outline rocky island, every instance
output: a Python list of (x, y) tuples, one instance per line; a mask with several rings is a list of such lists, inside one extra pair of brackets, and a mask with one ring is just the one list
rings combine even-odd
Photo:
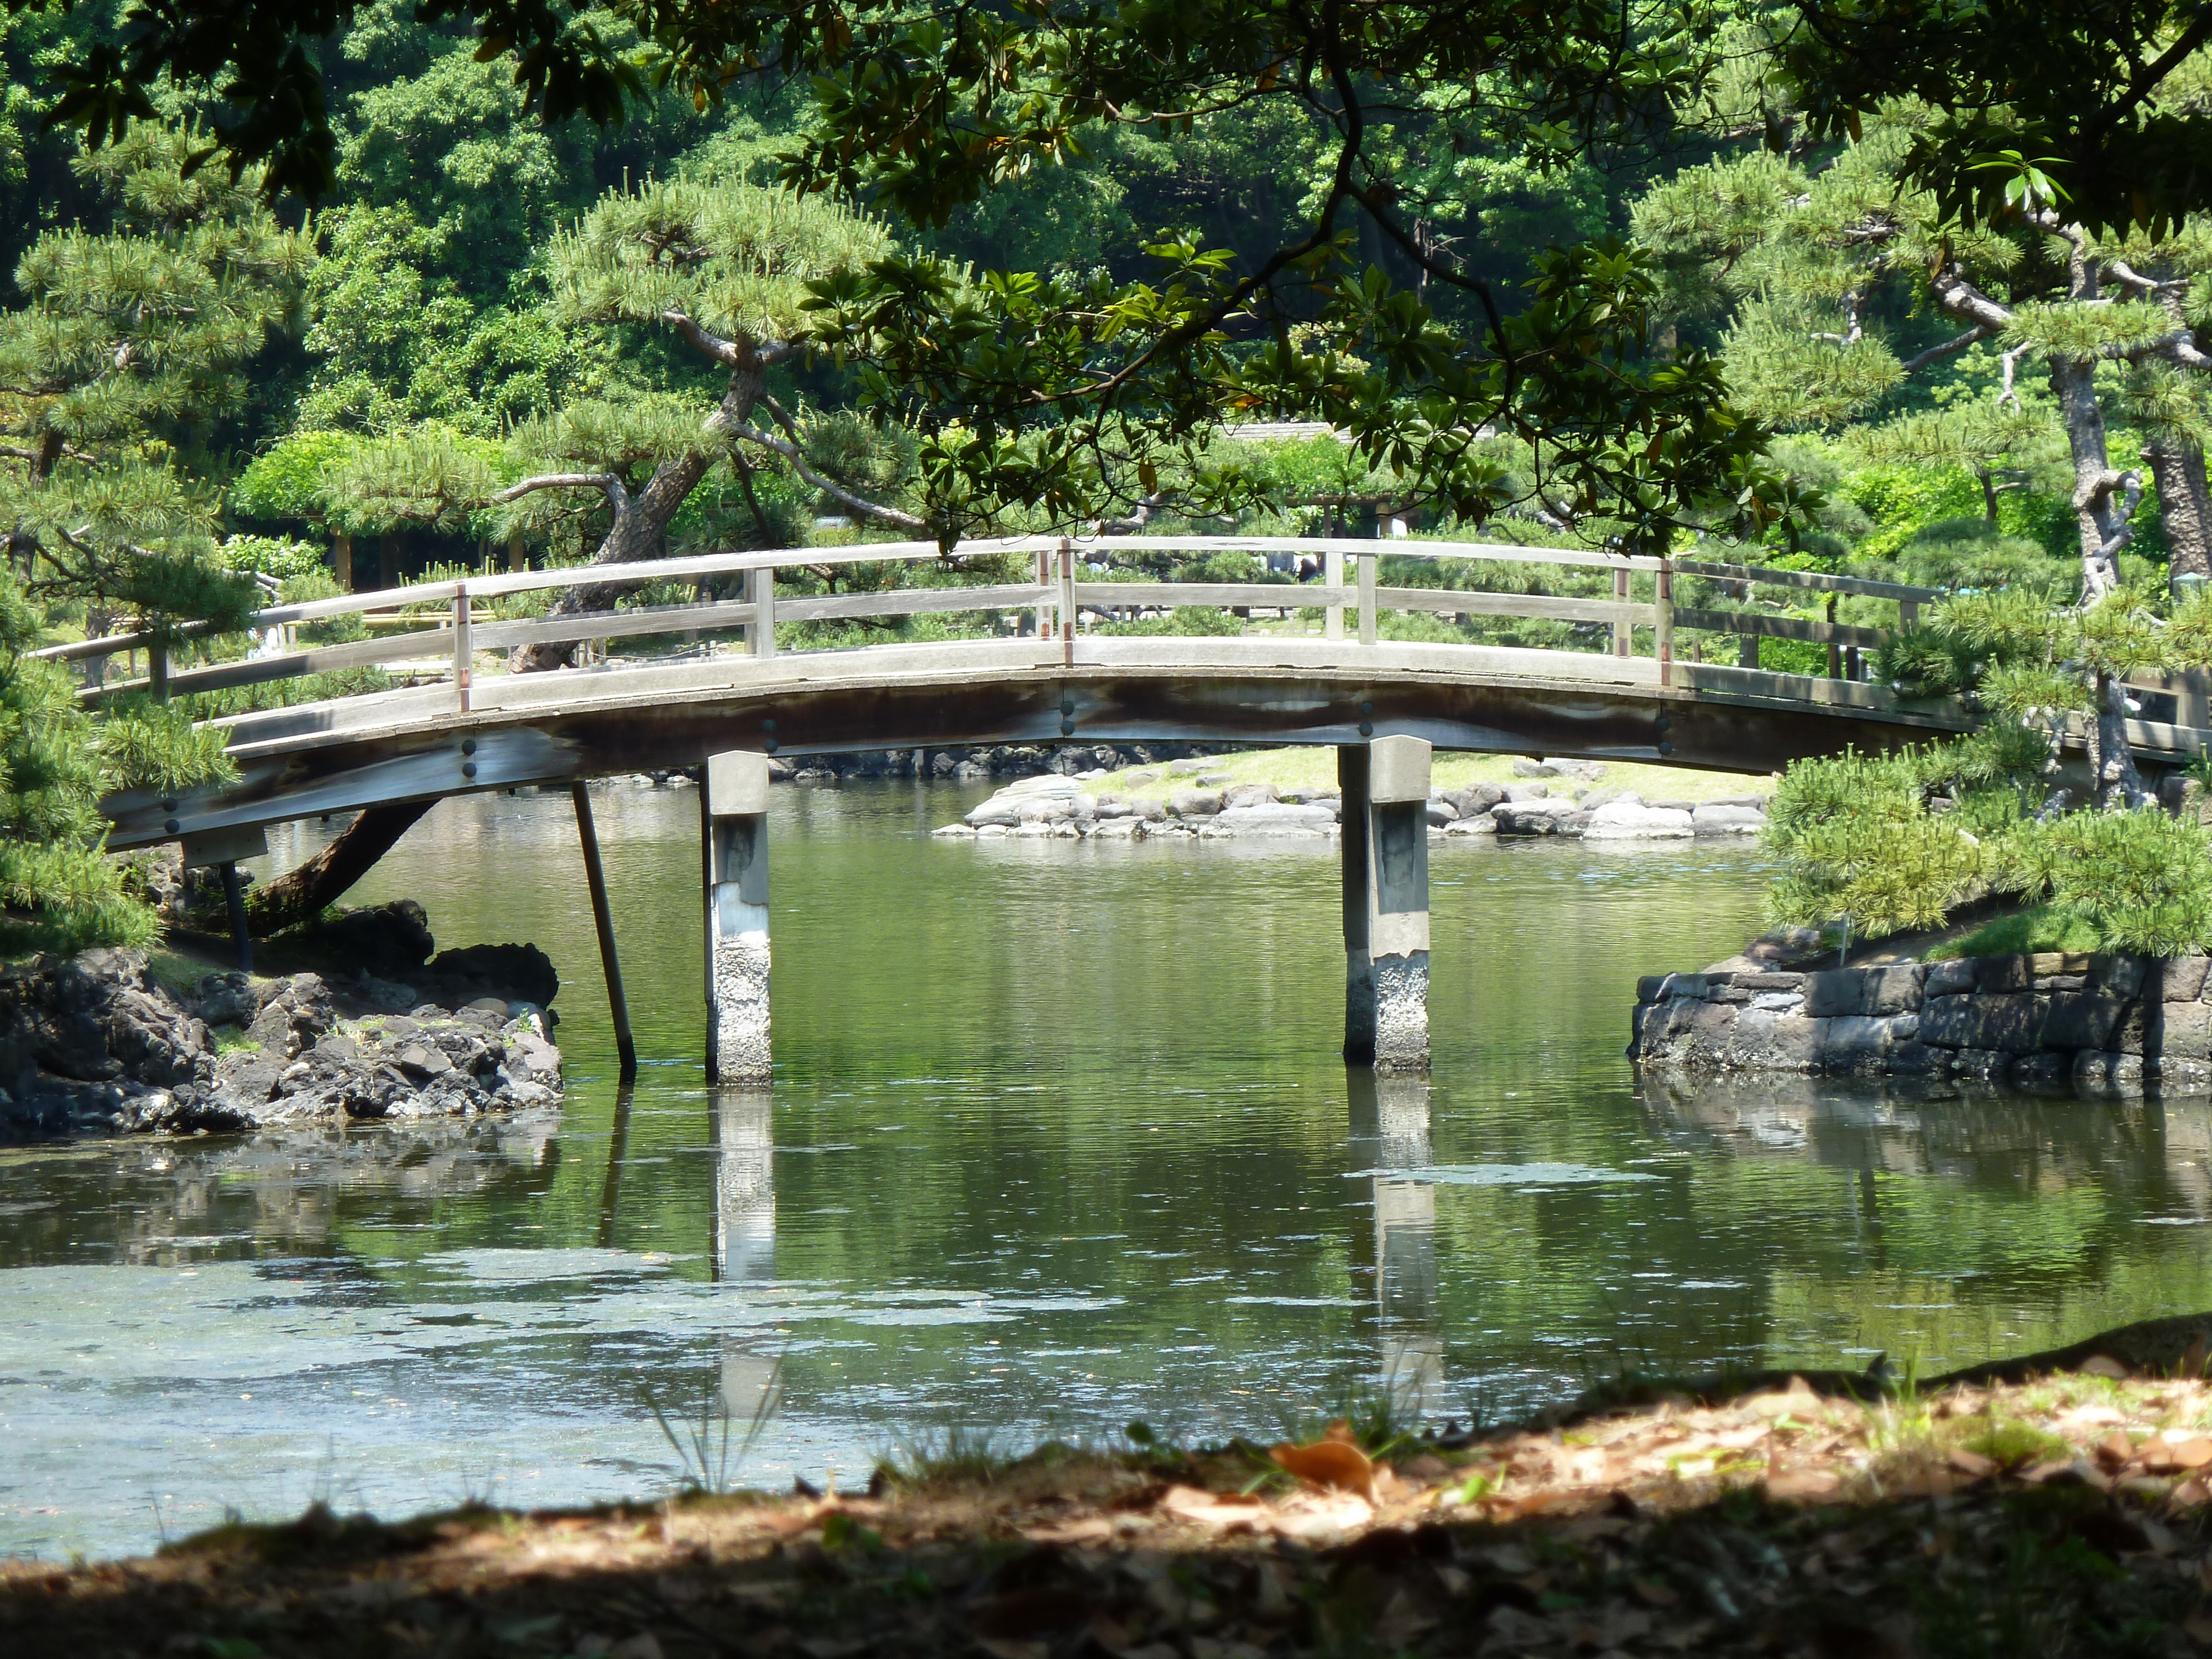
[[(1334, 836), (1341, 805), (1333, 780), (1334, 750), (1307, 748), (1184, 758), (1163, 764), (1048, 772), (1017, 780), (934, 834), (948, 839), (1012, 837), (1131, 840), (1144, 837)], [(1754, 834), (1765, 826), (1764, 793), (1744, 790), (1742, 778), (1629, 763), (1568, 759), (1439, 755), (1427, 811), (1431, 838), (1571, 836), (1597, 842), (1666, 842)]]
[(550, 1039), (558, 979), (544, 954), (531, 945), (481, 946), (437, 953), (421, 908), (404, 900), (326, 922), (291, 952), (350, 962), (353, 969), (261, 977), (231, 971), (189, 975), (189, 958), (114, 948), (38, 958), (0, 969), (0, 1141), (90, 1134), (230, 1133), (370, 1121), (468, 1117), (558, 1102), (562, 1084), (561, 1053)]

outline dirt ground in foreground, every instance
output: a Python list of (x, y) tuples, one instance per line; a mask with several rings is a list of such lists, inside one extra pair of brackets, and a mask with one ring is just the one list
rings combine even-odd
[(2067, 1355), (2081, 1369), (2039, 1374), (2028, 1361), (1925, 1392), (1849, 1398), (1852, 1378), (1765, 1378), (1747, 1393), (1664, 1391), (1459, 1443), (1396, 1443), (1289, 1460), (1340, 1484), (1300, 1483), (1260, 1447), (1096, 1455), (1049, 1446), (1018, 1462), (878, 1480), (876, 1496), (703, 1496), (574, 1514), (463, 1511), (394, 1524), (313, 1511), (293, 1524), (221, 1528), (134, 1561), (0, 1567), (0, 1650), (13, 1659), (138, 1655), (220, 1659), (362, 1655), (605, 1659), (852, 1659), (879, 1654), (973, 1654), (995, 1659), (1258, 1659), (1258, 1655), (1780, 1655), (1842, 1659), (1944, 1655), (2198, 1655), (2212, 1649), (2212, 1401), (2200, 1333), (2146, 1376), (2139, 1342)]

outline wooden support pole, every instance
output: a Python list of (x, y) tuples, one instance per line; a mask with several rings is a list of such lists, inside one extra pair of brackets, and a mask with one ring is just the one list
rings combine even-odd
[(1347, 963), (1345, 1060), (1383, 1071), (1425, 1072), (1430, 1064), (1427, 999), (1430, 940), (1428, 890), (1427, 811), (1432, 754), (1428, 742), (1399, 735), (1376, 738), (1364, 747), (1339, 747), (1339, 773), (1342, 795), (1342, 912)]
[(620, 1079), (634, 1079), (637, 1070), (636, 1052), (628, 1012), (604, 870), (586, 785), (580, 781), (572, 785), (572, 795), (617, 1046)]
[(707, 1068), (710, 1083), (764, 1083), (771, 1075), (768, 829), (769, 768), (765, 754), (732, 750), (708, 757), (702, 794), (708, 1013)]
[[(1324, 549), (1324, 585), (1333, 590), (1340, 590), (1345, 583), (1344, 550), (1332, 544)], [(1325, 640), (1340, 641), (1344, 638), (1345, 607), (1340, 600), (1334, 600), (1324, 607), (1323, 635)]]
[[(1841, 645), (1832, 635), (1826, 643), (1827, 662), (1827, 677), (1832, 679), (1844, 678), (1844, 672)], [(1826, 620), (1831, 629), (1835, 626), (1838, 596), (1832, 592), (1826, 600)]]
[(1374, 645), (1377, 639), (1377, 593), (1379, 556), (1376, 552), (1363, 550), (1358, 556), (1358, 598), (1359, 603), (1358, 641), (1363, 645)]
[(1655, 605), (1655, 653), (1657, 659), (1659, 683), (1662, 688), (1671, 686), (1674, 651), (1674, 611), (1672, 586), (1672, 561), (1662, 558), (1656, 577), (1656, 594)]
[(157, 702), (167, 702), (170, 696), (168, 654), (165, 646), (156, 641), (148, 647), (148, 675), (151, 694)]
[[(1632, 624), (1620, 620), (1613, 625), (1613, 652), (1616, 657), (1625, 659), (1632, 655)], [(1613, 593), (1616, 603), (1626, 603), (1630, 597), (1630, 572), (1625, 567), (1613, 572)]]
[(342, 592), (354, 592), (353, 547), (351, 535), (343, 532), (333, 535), (331, 546), (333, 569), (336, 580)]

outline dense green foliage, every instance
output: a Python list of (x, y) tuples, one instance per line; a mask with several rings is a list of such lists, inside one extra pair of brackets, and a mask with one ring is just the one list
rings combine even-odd
[[(50, 634), (131, 620), (183, 653), (225, 653), (259, 581), (299, 584), (341, 550), (366, 582), (507, 556), (610, 559), (898, 530), (941, 540), (1050, 526), (1352, 528), (1399, 516), (1421, 532), (1830, 566), (1949, 592), (1875, 665), (1907, 693), (1966, 695), (2049, 749), (2063, 710), (2087, 718), (2100, 799), (2141, 799), (2116, 726), (2127, 673), (2202, 659), (2201, 625), (2159, 593), (2171, 574), (2207, 568), (2204, 363), (2192, 340), (2212, 294), (2201, 180), (2176, 169), (2212, 99), (2212, 58), (2173, 7), (2053, 14), (2068, 52), (2025, 60), (1990, 21), (1911, 0), (1743, 9), (1665, 0), (1617, 8), (1415, 7), (1359, 15), (1256, 4), (943, 11), (853, 0), (809, 9), (504, 0), (337, 0), (275, 12), (242, 0), (130, 9), (12, 0), (1, 38), (0, 226), (14, 285), (0, 319), (0, 472), (25, 599)], [(78, 783), (189, 782), (215, 765), (170, 716), (116, 711), (100, 769)], [(1893, 602), (1683, 577), (1678, 603), (1887, 629)], [(1385, 632), (1603, 650), (1602, 624), (1390, 615)], [(1386, 580), (1610, 597), (1609, 574), (1476, 563), (1386, 572)], [(1210, 574), (1129, 538), (1098, 554), (1104, 578)], [(1814, 642), (1765, 638), (1762, 666), (1835, 672), (1842, 659)], [(1223, 428), (1277, 417), (1325, 421), (1335, 437), (1245, 443)], [(959, 579), (939, 571), (825, 567), (794, 586)], [(1838, 889), (1950, 890), (1868, 868)], [(1736, 652), (1736, 638), (1681, 632), (1680, 653)], [(2111, 180), (2136, 173), (2142, 203), (2118, 210)]]

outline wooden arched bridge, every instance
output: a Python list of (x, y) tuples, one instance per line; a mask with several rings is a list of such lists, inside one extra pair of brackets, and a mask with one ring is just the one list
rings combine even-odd
[[(1907, 622), (1938, 591), (1817, 573), (1483, 544), (1290, 538), (1144, 537), (1086, 542), (1038, 537), (964, 544), (952, 562), (926, 542), (726, 554), (608, 567), (500, 573), (270, 608), (257, 616), (257, 654), (191, 665), (167, 663), (148, 635), (108, 635), (40, 653), (92, 665), (87, 699), (139, 687), (163, 696), (246, 686), (368, 665), (428, 667), (428, 683), (234, 715), (222, 720), (239, 775), (232, 783), (186, 792), (123, 791), (103, 801), (115, 849), (181, 840), (190, 862), (228, 864), (270, 823), (524, 785), (576, 785), (590, 868), (597, 863), (581, 784), (595, 776), (710, 763), (706, 803), (714, 1054), (725, 1075), (766, 1066), (765, 781), (767, 756), (1082, 738), (1336, 744), (1345, 787), (1346, 934), (1352, 963), (1347, 1054), (1385, 1064), (1425, 1064), (1427, 757), (1432, 748), (1633, 760), (1758, 773), (1850, 745), (1875, 751), (1966, 728), (1970, 715), (1956, 700), (1905, 701), (1856, 672), (1887, 630), (1803, 619), (1747, 605), (1761, 590), (1857, 595), (1894, 603)], [(544, 643), (734, 633), (739, 648), (528, 674), (483, 673), (483, 654)], [(738, 579), (742, 598), (503, 621), (479, 607), (511, 595), (607, 585), (703, 584)], [(1382, 637), (1391, 614), (1540, 618), (1580, 625), (1593, 649), (1542, 649)], [(2185, 764), (2212, 738), (2200, 700), (2185, 693), (2129, 726), (2142, 763), (2154, 771)], [(964, 638), (779, 649), (802, 625), (921, 617), (945, 617)], [(887, 591), (778, 597), (775, 573), (888, 562), (908, 564), (921, 580)], [(1153, 552), (1252, 555), (1254, 580), (1224, 583), (1146, 581), (1109, 564)], [(1826, 645), (1831, 675), (1780, 674), (1750, 666), (1761, 636)], [(1611, 596), (1569, 598), (1516, 590), (1533, 566), (1604, 571)], [(385, 628), (368, 640), (294, 649), (297, 629), (348, 616)], [(1691, 633), (1743, 641), (1738, 663), (1682, 660), (1675, 638)], [(1384, 559), (1440, 564), (1444, 586), (1381, 586)], [(1013, 556), (1026, 580), (981, 583), (962, 573), (976, 555)], [(146, 661), (143, 678), (107, 680), (106, 664), (126, 652)]]

